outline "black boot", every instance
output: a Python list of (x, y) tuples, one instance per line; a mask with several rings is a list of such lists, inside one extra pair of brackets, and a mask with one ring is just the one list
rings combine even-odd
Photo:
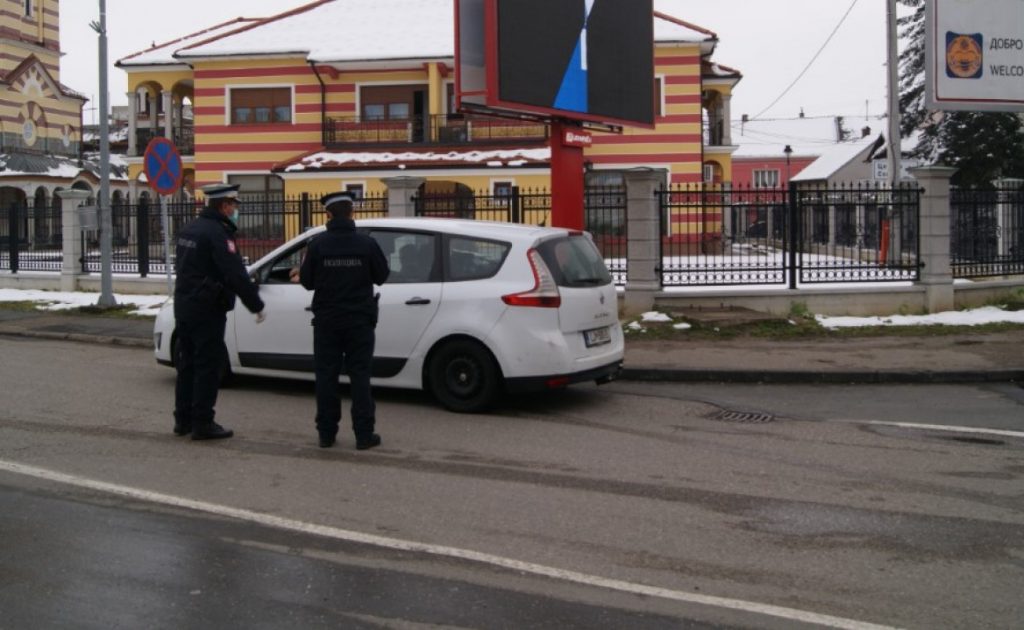
[(224, 427), (211, 420), (209, 423), (197, 424), (193, 426), (192, 433), (192, 440), (205, 440), (229, 438), (233, 436), (233, 431)]
[(358, 450), (365, 450), (373, 448), (380, 445), (382, 441), (380, 435), (374, 433), (357, 439), (356, 448)]

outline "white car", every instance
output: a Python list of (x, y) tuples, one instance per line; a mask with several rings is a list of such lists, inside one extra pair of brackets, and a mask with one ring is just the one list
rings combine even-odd
[[(616, 288), (601, 256), (588, 234), (564, 229), (453, 219), (418, 218), (357, 220), (357, 228), (376, 239), (389, 261), (392, 274), (380, 290), (380, 310), (371, 380), (377, 386), (428, 390), (448, 410), (470, 413), (487, 409), (500, 393), (556, 389), (584, 381), (608, 382), (618, 376), (624, 356), (624, 339), (618, 316)], [(289, 280), (289, 271), (300, 263), (309, 240), (323, 231), (323, 226), (299, 235), (249, 266), (266, 306), (267, 320), (260, 325), (241, 305), (227, 315), (226, 341), (232, 373), (313, 380), (312, 292)], [(168, 300), (156, 318), (154, 336), (156, 361), (172, 366), (175, 346), (173, 303)]]

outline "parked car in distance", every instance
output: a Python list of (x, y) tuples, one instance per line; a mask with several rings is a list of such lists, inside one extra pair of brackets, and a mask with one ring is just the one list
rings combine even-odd
[[(490, 407), (501, 393), (557, 389), (584, 381), (607, 382), (619, 375), (624, 355), (623, 333), (618, 317), (616, 288), (600, 254), (588, 233), (560, 229), (455, 219), (416, 218), (384, 218), (357, 221), (357, 228), (378, 241), (392, 269), (388, 281), (380, 289), (380, 312), (372, 370), (374, 386), (425, 390), (447, 409), (458, 412), (480, 412)], [(258, 326), (248, 312), (238, 308), (228, 314), (226, 338), (231, 373), (313, 380), (311, 293), (289, 279), (289, 271), (300, 264), (309, 241), (324, 230), (321, 226), (297, 236), (249, 266), (266, 306), (267, 320)], [(173, 305), (169, 299), (156, 318), (154, 336), (156, 361), (172, 366), (176, 344)]]

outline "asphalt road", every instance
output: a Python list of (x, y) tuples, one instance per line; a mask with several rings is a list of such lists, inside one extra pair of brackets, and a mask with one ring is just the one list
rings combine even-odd
[[(248, 627), (289, 614), (299, 626), (321, 614), (326, 623), (373, 627), (574, 627), (662, 627), (800, 627), (804, 621), (834, 627), (866, 627), (862, 623), (921, 628), (1016, 628), (1024, 617), (1024, 441), (1006, 428), (1023, 431), (1019, 390), (969, 387), (856, 389), (833, 388), (614, 384), (516, 400), (490, 415), (468, 416), (445, 413), (419, 393), (383, 392), (377, 397), (382, 448), (356, 453), (348, 436), (337, 449), (316, 449), (311, 384), (250, 380), (221, 393), (218, 419), (237, 430), (234, 440), (196, 444), (170, 435), (173, 371), (156, 366), (146, 350), (0, 337), (0, 526), (16, 544), (0, 546), (0, 607), (10, 619), (48, 619), (42, 626), (111, 627), (87, 622), (88, 601), (104, 602), (103, 611), (192, 624), (197, 619), (179, 608), (223, 614), (226, 626)], [(959, 418), (948, 409), (954, 401), (968, 411), (984, 404), (986, 419), (1007, 433), (989, 436), (866, 424), (869, 420)], [(57, 552), (61, 540), (75, 540), (72, 553)], [(60, 590), (46, 580), (66, 573)], [(314, 576), (307, 590), (298, 589), (302, 576)], [(386, 605), (358, 604), (374, 595)]]

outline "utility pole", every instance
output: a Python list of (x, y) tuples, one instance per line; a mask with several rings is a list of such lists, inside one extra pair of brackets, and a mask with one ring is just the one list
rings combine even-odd
[(888, 72), (888, 152), (887, 150), (889, 177), (891, 185), (895, 187), (900, 180), (901, 158), (900, 118), (899, 101), (899, 68), (897, 14), (897, 0), (885, 0), (887, 4), (888, 30), (887, 36), (888, 46), (887, 58)]
[(99, 66), (100, 166), (100, 192), (97, 204), (100, 217), (101, 273), (101, 292), (97, 305), (103, 307), (112, 307), (117, 305), (112, 290), (112, 222), (109, 185), (110, 180), (108, 80), (107, 59), (106, 0), (99, 0), (99, 21), (89, 24), (99, 34)]

